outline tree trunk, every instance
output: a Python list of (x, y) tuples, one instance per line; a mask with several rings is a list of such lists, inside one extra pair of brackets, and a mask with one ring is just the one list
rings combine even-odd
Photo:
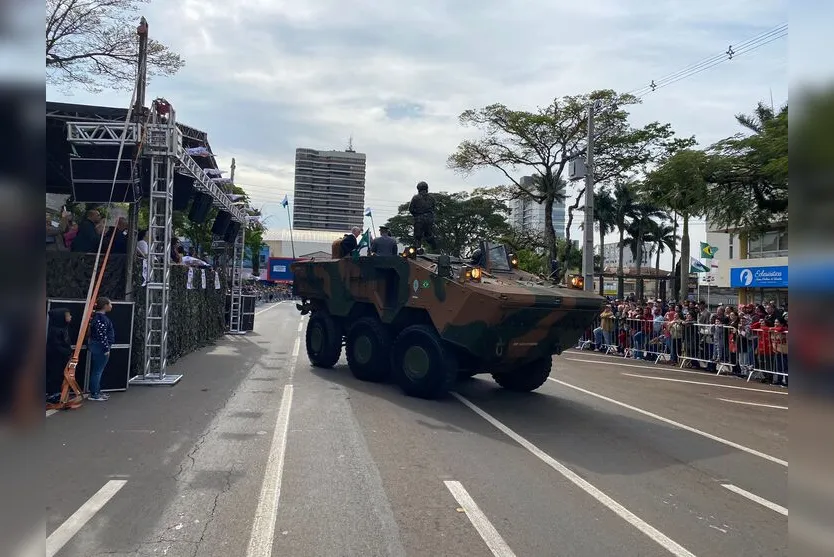
[(545, 197), (545, 237), (549, 256), (548, 267), (550, 267), (549, 262), (556, 258), (555, 232), (553, 226), (552, 211), (554, 202), (553, 193), (549, 191)]
[(619, 241), (618, 248), (619, 252), (618, 256), (617, 285), (617, 299), (624, 299), (624, 282), (623, 271), (624, 249), (624, 228), (619, 228)]
[[(672, 248), (672, 256), (671, 269), (674, 275), (675, 266), (676, 264), (677, 246), (677, 240), (675, 240), (674, 246)], [(676, 211), (674, 214), (674, 221), (673, 234), (675, 238), (677, 238), (678, 220), (678, 216)]]
[(656, 271), (655, 292), (655, 299), (660, 298), (660, 285), (661, 283), (659, 275), (660, 267), (660, 261), (661, 249), (662, 243), (659, 242), (657, 248), (655, 273)]
[(638, 233), (636, 255), (636, 268), (637, 272), (636, 287), (638, 300), (644, 300), (644, 295), (643, 280), (641, 276), (642, 270), (643, 246), (643, 227), (641, 223), (639, 226)]
[(599, 295), (602, 296), (604, 295), (604, 279), (603, 275), (605, 267), (604, 260), (604, 244), (605, 230), (601, 222), (600, 225), (600, 255), (599, 278)]
[[(567, 263), (569, 260), (572, 249), (571, 234), (571, 228), (573, 220), (574, 212), (579, 206), (584, 196), (585, 189), (583, 186), (579, 191), (573, 204), (568, 207), (568, 215), (565, 234), (566, 234), (566, 246), (563, 259), (561, 262), (563, 274), (566, 276), (568, 271), (567, 267)], [(555, 258), (555, 250), (552, 257)]]
[(689, 238), (689, 214), (682, 214), (683, 221), (681, 246), (680, 267), (680, 290), (678, 294), (678, 302), (681, 303), (688, 298), (688, 284), (690, 251)]

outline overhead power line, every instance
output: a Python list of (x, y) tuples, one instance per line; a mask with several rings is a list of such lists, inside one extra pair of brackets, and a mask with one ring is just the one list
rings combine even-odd
[(788, 24), (784, 23), (745, 41), (729, 45), (726, 51), (709, 57), (652, 81), (647, 85), (629, 92), (640, 98), (657, 90), (707, 70), (722, 63), (728, 62), (739, 56), (753, 51), (786, 36), (788, 32)]

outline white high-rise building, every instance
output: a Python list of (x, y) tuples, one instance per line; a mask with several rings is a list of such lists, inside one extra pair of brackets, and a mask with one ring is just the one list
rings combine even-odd
[(297, 148), (296, 153), (294, 198), (293, 207), (293, 228), (299, 230), (331, 230), (346, 233), (354, 226), (362, 226), (364, 217), (364, 204), (366, 155), (349, 149), (345, 151), (322, 151), (304, 148)]
[[(604, 244), (603, 249), (604, 267), (617, 267), (619, 262), (619, 245), (616, 243), (608, 243)], [(649, 242), (644, 242), (642, 250), (642, 269), (653, 268), (655, 264), (654, 251), (657, 247)], [(636, 260), (629, 246), (623, 247), (623, 269), (636, 269)]]
[[(529, 231), (545, 231), (545, 208), (544, 203), (539, 203), (528, 196), (523, 196), (517, 199), (510, 200), (508, 204), (510, 210), (509, 223), (514, 229)], [(565, 205), (563, 201), (554, 202), (552, 213), (553, 227), (557, 238), (564, 238), (566, 222), (565, 211)], [(520, 184), (525, 187), (532, 187), (533, 181), (533, 176), (521, 177)]]

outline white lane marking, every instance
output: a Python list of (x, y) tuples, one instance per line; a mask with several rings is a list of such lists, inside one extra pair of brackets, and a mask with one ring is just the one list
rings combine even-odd
[(790, 408), (786, 406), (773, 405), (769, 404), (758, 403), (743, 401), (721, 398), (716, 399), (726, 402), (745, 405), (770, 408), (782, 410), (787, 410)]
[(302, 331), (303, 325), (303, 321), (301, 321), (298, 323), (297, 332), (301, 333)]
[(732, 484), (720, 484), (725, 488), (746, 498), (774, 511), (785, 516), (788, 516), (788, 509), (736, 486)]
[(292, 382), (294, 378), (294, 373), (297, 365), (297, 361), (300, 350), (301, 337), (297, 336), (294, 344), (291, 358), (290, 367), (290, 382)]
[(777, 391), (738, 386), (707, 382), (699, 381), (694, 381), (681, 379), (651, 376), (621, 372), (621, 375), (632, 377), (664, 381), (685, 383), (717, 387), (730, 389), (741, 390), (764, 393), (769, 394), (786, 395), (789, 393), (782, 391)]
[(470, 521), (495, 557), (516, 557), (514, 553), (475, 502), (460, 482), (456, 481), (444, 481), (445, 485), (465, 512)]
[(253, 315), (258, 315), (265, 312), (269, 311), (280, 305), (280, 302), (276, 302), (278, 303), (275, 303), (269, 307), (268, 307), (254, 313), (256, 314)]
[(605, 396), (553, 378), (547, 378), (551, 381), (606, 401), (676, 427), (683, 429), (745, 452), (784, 466), (788, 468), (788, 462), (773, 456), (700, 430), (628, 404), (616, 400)]
[(276, 422), (274, 434), (266, 466), (261, 490), (251, 532), (247, 553), (247, 557), (270, 557), (272, 552), (284, 464), (289, 419), (293, 393), (293, 385), (285, 385), (281, 404)]
[[(642, 365), (636, 364), (631, 364), (613, 361), (614, 357), (604, 359), (596, 360), (566, 357), (562, 356), (563, 359), (571, 361), (591, 363), (636, 368), (653, 370), (654, 371), (672, 371), (676, 373), (683, 373), (692, 374), (704, 377), (704, 371), (687, 370), (674, 367), (668, 368), (657, 366)], [(754, 390), (766, 393), (784, 395), (789, 395), (788, 391), (784, 389), (777, 390), (757, 389), (746, 387), (728, 386), (728, 388), (732, 388)], [(670, 381), (677, 380), (670, 378), (663, 378)]]
[(78, 533), (83, 526), (126, 484), (127, 480), (110, 480), (72, 515), (51, 534), (46, 538), (46, 557), (52, 557), (60, 551), (69, 540)]
[(692, 553), (667, 536), (644, 521), (613, 499), (530, 442), (459, 394), (452, 392), (451, 394), (469, 408), (531, 453), (634, 527), (677, 557), (695, 557)]
[(50, 410), (46, 410), (45, 415), (47, 418), (57, 413), (57, 410), (55, 409), (48, 409)]

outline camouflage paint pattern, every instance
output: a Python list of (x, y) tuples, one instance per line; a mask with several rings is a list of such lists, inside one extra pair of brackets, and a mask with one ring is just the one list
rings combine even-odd
[(334, 260), (296, 262), (291, 265), (296, 295), (323, 306), (334, 316), (347, 318), (358, 304), (370, 304), (383, 323), (393, 324), (405, 308), (424, 310), (443, 339), (465, 350), (478, 359), (487, 370), (497, 371), (554, 354), (572, 346), (599, 314), (605, 302), (603, 298), (593, 293), (535, 282), (535, 277), (521, 271), (484, 276), (481, 281), (458, 281), (459, 266), (453, 267), (453, 278), (442, 278), (437, 275), (435, 262), (422, 258), (364, 256)]

